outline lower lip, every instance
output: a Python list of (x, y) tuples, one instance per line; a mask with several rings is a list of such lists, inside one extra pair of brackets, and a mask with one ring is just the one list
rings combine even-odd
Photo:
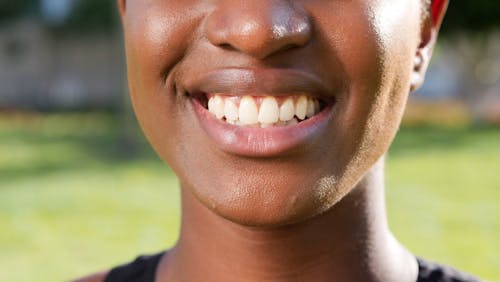
[(316, 115), (295, 125), (280, 127), (255, 128), (249, 127), (232, 125), (216, 118), (196, 99), (191, 99), (197, 116), (203, 129), (219, 148), (227, 153), (249, 157), (273, 157), (283, 155), (300, 149), (306, 147), (320, 137), (325, 133), (333, 111), (333, 106), (329, 105)]

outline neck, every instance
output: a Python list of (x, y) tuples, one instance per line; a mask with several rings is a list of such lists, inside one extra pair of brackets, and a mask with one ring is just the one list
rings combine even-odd
[(306, 281), (345, 281), (416, 281), (417, 267), (414, 257), (396, 242), (389, 230), (387, 225), (384, 196), (383, 161), (381, 159), (364, 177), (351, 192), (327, 212), (312, 219), (288, 226), (267, 229), (242, 226), (229, 221), (211, 212), (194, 198), (188, 190), (183, 187), (183, 214), (180, 238), (177, 245), (161, 263), (158, 277), (168, 277), (170, 281)]

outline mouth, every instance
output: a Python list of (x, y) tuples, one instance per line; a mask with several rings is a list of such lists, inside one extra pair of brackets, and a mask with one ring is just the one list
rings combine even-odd
[(214, 117), (222, 122), (238, 126), (243, 126), (255, 128), (282, 127), (295, 125), (313, 117), (322, 111), (329, 104), (319, 99), (305, 94), (282, 96), (275, 97), (266, 95), (260, 96), (244, 95), (246, 96), (236, 96), (228, 94), (206, 94), (205, 93), (194, 96), (198, 103), (204, 107)]
[(260, 71), (235, 69), (225, 70), (206, 75), (200, 80), (186, 88), (201, 126), (216, 146), (228, 153), (250, 157), (271, 157), (285, 154), (305, 148), (318, 140), (322, 140), (332, 116), (336, 97), (325, 95), (325, 89), (318, 81), (310, 76), (293, 71), (273, 70)]

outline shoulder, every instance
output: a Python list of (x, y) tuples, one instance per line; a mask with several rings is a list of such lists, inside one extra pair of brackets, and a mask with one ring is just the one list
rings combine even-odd
[(417, 258), (419, 269), (419, 273), (417, 282), (480, 282), (480, 280), (472, 275), (461, 271), (451, 267), (426, 260), (421, 258)]
[(156, 271), (158, 265), (161, 259), (165, 252), (155, 254), (151, 255), (143, 255), (138, 257), (133, 261), (116, 267), (111, 270), (108, 274), (106, 278), (106, 282), (118, 282), (122, 281), (139, 282), (149, 282), (155, 281)]
[(162, 257), (167, 252), (162, 252), (152, 255), (145, 255), (137, 257), (135, 260), (115, 267), (110, 270), (94, 274), (78, 279), (71, 281), (74, 282), (119, 282), (123, 281), (132, 282), (138, 282), (147, 281), (145, 282), (155, 281), (155, 276), (157, 267)]

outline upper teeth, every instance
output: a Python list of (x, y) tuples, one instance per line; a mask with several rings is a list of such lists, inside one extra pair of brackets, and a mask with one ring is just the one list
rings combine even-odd
[(272, 96), (245, 96), (241, 97), (237, 96), (217, 95), (210, 95), (208, 102), (208, 109), (216, 118), (232, 124), (264, 127), (278, 125), (283, 126), (297, 123), (299, 121), (313, 116), (318, 113), (320, 109), (320, 105), (318, 100), (304, 95), (300, 95), (276, 98)]

